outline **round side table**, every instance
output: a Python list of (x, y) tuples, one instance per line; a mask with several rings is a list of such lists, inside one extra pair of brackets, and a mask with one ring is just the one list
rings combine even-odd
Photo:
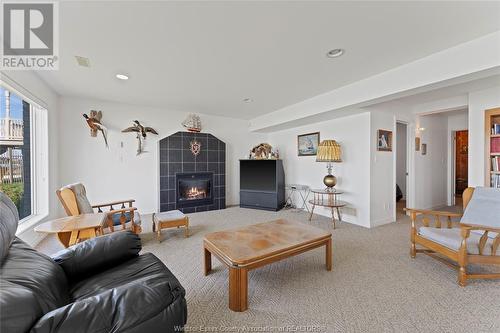
[(338, 198), (339, 195), (343, 194), (343, 192), (339, 190), (311, 189), (311, 193), (313, 193), (313, 199), (308, 201), (312, 206), (309, 221), (311, 221), (315, 207), (318, 206), (328, 207), (331, 209), (332, 219), (333, 224), (335, 230), (336, 226), (334, 213), (337, 212), (338, 220), (342, 221), (341, 213), (340, 212), (340, 208), (346, 207), (347, 203), (340, 200)]

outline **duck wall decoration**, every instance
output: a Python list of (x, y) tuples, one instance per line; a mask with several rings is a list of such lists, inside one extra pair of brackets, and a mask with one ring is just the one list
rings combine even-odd
[(124, 133), (131, 132), (135, 132), (138, 143), (137, 155), (141, 154), (141, 153), (145, 152), (143, 149), (143, 140), (146, 140), (147, 136), (147, 133), (158, 135), (157, 131), (154, 129), (150, 127), (146, 127), (141, 124), (138, 120), (134, 120), (133, 122), (133, 126), (127, 128), (121, 131)]
[(86, 114), (83, 114), (84, 119), (85, 117), (86, 122), (90, 129), (90, 133), (91, 137), (96, 137), (98, 131), (102, 133), (106, 147), (108, 148), (107, 133), (107, 128), (101, 123), (102, 117), (102, 111), (91, 110), (90, 112), (90, 116)]

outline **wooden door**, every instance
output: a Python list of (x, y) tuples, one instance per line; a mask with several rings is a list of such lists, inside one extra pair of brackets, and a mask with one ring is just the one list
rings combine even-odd
[(463, 130), (461, 131), (456, 131), (455, 142), (455, 193), (457, 195), (462, 195), (463, 191), (468, 187), (468, 130)]

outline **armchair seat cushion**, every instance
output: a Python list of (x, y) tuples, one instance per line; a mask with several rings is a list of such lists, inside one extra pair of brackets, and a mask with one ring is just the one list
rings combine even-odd
[[(425, 238), (440, 244), (452, 250), (457, 251), (459, 250), (462, 241), (461, 230), (460, 228), (450, 228), (452, 229), (444, 228), (422, 227), (419, 230), (419, 235)], [(467, 250), (468, 254), (476, 255), (479, 254), (479, 243), (481, 235), (471, 232), (469, 237), (467, 240)], [(492, 238), (488, 238), (483, 253), (485, 255), (491, 255), (493, 240)]]
[[(114, 226), (119, 225), (121, 225), (121, 220), (120, 222), (121, 214), (114, 214), (112, 217)], [(134, 211), (134, 222), (136, 225), (140, 225), (141, 223), (141, 218), (140, 214), (136, 211)], [(127, 223), (131, 221), (131, 217), (130, 212), (125, 212), (124, 214), (126, 219), (125, 223)]]

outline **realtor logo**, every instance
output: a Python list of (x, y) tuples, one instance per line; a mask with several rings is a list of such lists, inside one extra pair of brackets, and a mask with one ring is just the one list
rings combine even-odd
[(3, 23), (1, 36), (2, 42), (0, 69), (19, 70), (51, 70), (58, 69), (58, 4), (54, 2), (45, 2), (27, 3), (29, 2), (14, 3), (4, 2), (1, 7), (2, 11), (1, 15)]

